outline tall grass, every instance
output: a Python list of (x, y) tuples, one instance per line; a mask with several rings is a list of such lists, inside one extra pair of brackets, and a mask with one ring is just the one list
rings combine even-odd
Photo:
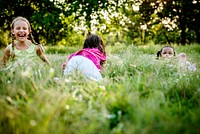
[[(107, 63), (103, 69), (103, 74), (104, 80), (99, 82), (90, 81), (83, 77), (78, 75), (74, 77), (64, 77), (61, 69), (61, 65), (66, 59), (69, 53), (63, 54), (58, 54), (49, 53), (47, 56), (51, 63), (50, 67), (40, 62), (36, 64), (19, 67), (12, 71), (9, 69), (1, 68), (0, 75), (0, 133), (10, 133), (19, 134), (24, 133), (33, 134), (37, 133), (48, 134), (62, 133), (71, 134), (112, 134), (155, 133), (183, 133), (187, 134), (196, 133), (200, 133), (200, 118), (199, 114), (200, 110), (200, 96), (199, 69), (196, 71), (190, 71), (180, 68), (175, 61), (163, 60), (156, 60), (156, 53), (162, 46), (148, 46), (142, 47), (118, 45), (113, 47), (107, 46)], [(176, 46), (177, 52), (186, 52), (190, 61), (196, 64), (197, 68), (200, 68), (199, 54), (200, 45), (182, 47)]]

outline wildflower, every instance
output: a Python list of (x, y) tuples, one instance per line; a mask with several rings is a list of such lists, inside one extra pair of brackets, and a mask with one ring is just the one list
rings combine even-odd
[(9, 80), (6, 82), (9, 84), (12, 82)]
[(21, 72), (21, 75), (27, 77), (31, 77), (32, 75), (31, 68), (29, 66), (26, 70)]
[(70, 79), (65, 79), (65, 82), (68, 83), (70, 82)]
[(37, 124), (35, 120), (31, 119), (33, 120), (30, 120), (30, 124), (31, 126), (35, 126)]
[(106, 90), (105, 86), (99, 86), (100, 89), (105, 90)]
[(55, 73), (55, 70), (52, 68), (50, 68), (49, 73), (50, 77), (53, 77)]
[(66, 105), (65, 108), (66, 109), (68, 110), (70, 107), (69, 105)]
[(58, 77), (54, 77), (54, 81), (58, 81), (60, 79)]

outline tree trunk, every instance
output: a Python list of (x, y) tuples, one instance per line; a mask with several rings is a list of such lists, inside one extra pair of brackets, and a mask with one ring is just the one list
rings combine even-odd
[(200, 30), (199, 32), (198, 27), (196, 31), (195, 30), (196, 36), (196, 40), (199, 45), (200, 43)]
[(186, 36), (185, 32), (186, 28), (184, 16), (183, 19), (180, 20), (180, 24), (181, 34), (181, 45), (185, 45), (186, 43)]
[(185, 10), (186, 12), (185, 7), (183, 3), (182, 8), (182, 12), (179, 14), (180, 20), (179, 19), (180, 23), (181, 37), (181, 45), (185, 45), (186, 43), (186, 33), (185, 35), (186, 29), (186, 17)]

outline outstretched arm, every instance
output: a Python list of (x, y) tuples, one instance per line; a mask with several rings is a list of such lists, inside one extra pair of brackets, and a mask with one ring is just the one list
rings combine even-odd
[(7, 61), (10, 56), (10, 50), (8, 45), (4, 51), (4, 53), (1, 60), (1, 66), (5, 66)]
[(48, 63), (46, 64), (50, 65), (50, 63), (46, 57), (43, 50), (42, 46), (38, 45), (37, 49), (36, 50), (37, 55), (41, 58), (43, 62)]
[(66, 59), (66, 63), (65, 61), (61, 66), (62, 69), (64, 70), (66, 68), (68, 61)]

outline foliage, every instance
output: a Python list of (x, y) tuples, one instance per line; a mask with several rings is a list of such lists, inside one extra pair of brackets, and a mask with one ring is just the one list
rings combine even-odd
[[(66, 46), (75, 44), (79, 45), (77, 40), (72, 40), (76, 36), (81, 36), (78, 34), (86, 35), (89, 30), (95, 33), (101, 33), (106, 36), (113, 36), (114, 40), (109, 44), (113, 45), (117, 42), (128, 44), (144, 45), (147, 44), (181, 44), (183, 45), (200, 42), (199, 17), (199, 10), (200, 2), (193, 0), (164, 0), (160, 1), (154, 0), (146, 1), (148, 0), (119, 0), (75, 0), (74, 1), (68, 0), (39, 0), (41, 1), (33, 0), (29, 1), (19, 0), (0, 0), (0, 35), (5, 36), (4, 32), (10, 31), (10, 24), (15, 17), (20, 16), (26, 17), (31, 23), (33, 35), (35, 38), (36, 42), (42, 42), (49, 46), (59, 45), (61, 43)], [(4, 38), (1, 42), (1, 47), (7, 45), (7, 43), (11, 37), (9, 35), (8, 38)]]
[(67, 54), (73, 53), (82, 48), (82, 47), (77, 46), (77, 47), (72, 46), (74, 47), (71, 47), (67, 46), (69, 47), (61, 46), (55, 46), (57, 47), (53, 46), (51, 47), (47, 47), (45, 52), (49, 54), (65, 54), (69, 53)]
[[(127, 6), (126, 7), (127, 3), (124, 3), (124, 7), (122, 12), (131, 20), (131, 23), (127, 23), (127, 25), (129, 30), (128, 32), (132, 34), (130, 35), (138, 34), (141, 39), (142, 44), (144, 44), (153, 39), (156, 44), (169, 42), (168, 43), (168, 44), (175, 43), (180, 43), (183, 45), (192, 43), (197, 42), (199, 42), (199, 18), (196, 16), (199, 16), (199, 6), (200, 2), (191, 0), (187, 1), (173, 0), (165, 0), (161, 1), (153, 0), (149, 1), (143, 0), (141, 1), (129, 1)], [(132, 7), (137, 5), (139, 6), (139, 10), (138, 11), (133, 9)], [(142, 29), (139, 27), (144, 26), (146, 27), (144, 33), (140, 32)], [(135, 19), (138, 15), (140, 19), (133, 20)], [(160, 29), (156, 29), (156, 27), (160, 27)]]
[(31, 23), (32, 31), (36, 41), (37, 42), (43, 41), (43, 43), (50, 45), (54, 45), (59, 41), (66, 37), (67, 37), (70, 32), (73, 32), (71, 24), (73, 18), (72, 13), (69, 13), (64, 10), (62, 6), (63, 6), (61, 2), (57, 1), (56, 2), (47, 0), (37, 1), (38, 0), (28, 1), (19, 0), (16, 2), (15, 0), (3, 1), (1, 0), (0, 3), (1, 7), (0, 9), (1, 15), (0, 22), (1, 29), (2, 31), (9, 30), (10, 30), (10, 25), (13, 19), (18, 16), (22, 16), (27, 18), (30, 22)]
[[(167, 17), (171, 19), (171, 21), (176, 21), (176, 24), (181, 31), (181, 41), (180, 39), (181, 44), (185, 45), (187, 42), (187, 40), (191, 42), (194, 42), (195, 40), (199, 43), (200, 37), (199, 31), (199, 27), (198, 25), (200, 22), (197, 16), (199, 16), (199, 8), (200, 2), (198, 1), (189, 0), (185, 1), (173, 0), (167, 1), (169, 0), (165, 0), (163, 1), (162, 2), (163, 6), (163, 10), (159, 13), (158, 14), (161, 18), (165, 18)], [(190, 38), (186, 37), (187, 29), (189, 29), (189, 31), (194, 31), (197, 37), (196, 39), (190, 35)]]
[(48, 54), (47, 56), (52, 64), (50, 67), (40, 62), (36, 64), (19, 67), (12, 71), (1, 67), (0, 76), (0, 133), (70, 133), (79, 133), (83, 134), (94, 133), (98, 134), (117, 133), (121, 134), (138, 133), (200, 133), (199, 125), (200, 121), (199, 111), (200, 113), (199, 69), (200, 65), (199, 58), (199, 45), (185, 46), (174, 46), (177, 52), (187, 52), (188, 57), (191, 62), (196, 64), (198, 71), (192, 72), (180, 69), (177, 65), (175, 61), (165, 60), (156, 60), (156, 52), (163, 46), (135, 46), (131, 45), (127, 46), (122, 44), (113, 47), (111, 46), (106, 47), (107, 55), (107, 63), (103, 69), (103, 74), (104, 80), (99, 82), (90, 81), (79, 75), (75, 75), (75, 77), (64, 77), (61, 69), (61, 65), (66, 59), (66, 55), (60, 54)]
[(1, 46), (4, 47), (10, 43), (12, 42), (10, 41), (9, 43), (9, 36), (10, 32), (9, 31), (5, 32), (0, 30), (0, 36), (1, 34), (0, 39), (0, 48)]

